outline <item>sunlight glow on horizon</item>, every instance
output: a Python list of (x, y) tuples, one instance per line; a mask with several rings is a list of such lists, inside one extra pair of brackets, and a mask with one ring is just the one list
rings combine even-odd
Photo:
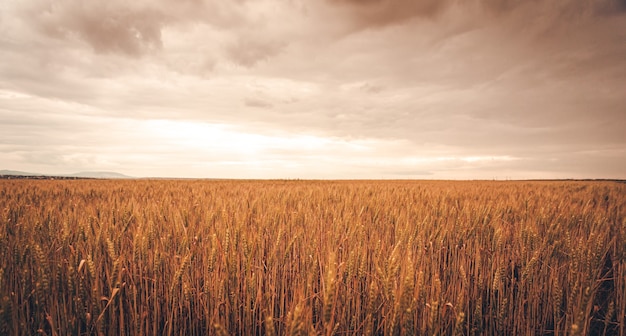
[[(414, 149), (410, 143), (401, 140), (387, 139), (346, 139), (300, 134), (278, 133), (270, 135), (243, 131), (231, 125), (193, 122), (187, 121), (158, 119), (154, 120), (141, 121), (140, 131), (146, 133), (145, 139), (173, 148), (177, 153), (185, 153), (193, 159), (192, 166), (198, 168), (204, 168), (223, 176), (229, 172), (238, 177), (256, 177), (259, 172), (273, 172), (288, 177), (324, 174), (333, 177), (332, 173), (323, 171), (331, 168), (338, 173), (336, 177), (358, 177), (366, 171), (378, 170), (381, 177), (389, 177), (390, 172), (415, 170), (415, 174), (407, 175), (422, 175), (424, 170), (450, 168), (461, 165), (481, 166), (494, 163), (514, 161), (520, 159), (512, 156), (491, 156), (453, 155), (449, 153), (436, 154), (433, 150), (421, 155), (416, 154), (418, 150)], [(399, 156), (393, 152), (405, 153)]]

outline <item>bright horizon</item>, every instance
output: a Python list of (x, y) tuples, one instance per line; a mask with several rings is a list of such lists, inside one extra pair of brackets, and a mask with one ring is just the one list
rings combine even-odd
[(618, 0), (541, 0), (528, 2), (484, 0), (457, 1), (447, 0), (358, 0), (158, 1), (7, 0), (0, 4), (0, 169), (63, 175), (83, 171), (112, 171), (135, 177), (280, 179), (626, 179), (626, 3)]

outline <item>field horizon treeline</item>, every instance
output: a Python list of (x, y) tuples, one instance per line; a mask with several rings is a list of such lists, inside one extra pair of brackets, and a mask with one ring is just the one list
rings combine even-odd
[(454, 335), (626, 335), (626, 184), (611, 182), (552, 181), (479, 182), (419, 181), (265, 181), (105, 180), (53, 181), (1, 180), (0, 189), (0, 335)]

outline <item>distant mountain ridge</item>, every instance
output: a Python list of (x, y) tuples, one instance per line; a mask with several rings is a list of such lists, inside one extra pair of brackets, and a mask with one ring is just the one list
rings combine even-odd
[(10, 170), (0, 170), (0, 175), (7, 176), (44, 176), (41, 174), (39, 174), (27, 172), (18, 171)]
[(85, 172), (80, 172), (68, 175), (67, 176), (77, 177), (98, 178), (130, 178), (132, 177), (119, 173), (115, 172), (103, 171), (83, 171)]
[(85, 178), (108, 179), (122, 179), (131, 178), (133, 177), (119, 173), (115, 172), (103, 171), (86, 171), (70, 174), (44, 174), (27, 172), (10, 170), (0, 170), (0, 176), (10, 176), (33, 177), (66, 177)]

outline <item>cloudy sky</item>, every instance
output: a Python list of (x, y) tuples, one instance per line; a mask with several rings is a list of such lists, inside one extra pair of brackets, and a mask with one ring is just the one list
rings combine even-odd
[(626, 178), (626, 0), (145, 0), (1, 0), (0, 5), (0, 168), (52, 174), (82, 171), (114, 171), (138, 177), (299, 178), (493, 179), (518, 178)]

